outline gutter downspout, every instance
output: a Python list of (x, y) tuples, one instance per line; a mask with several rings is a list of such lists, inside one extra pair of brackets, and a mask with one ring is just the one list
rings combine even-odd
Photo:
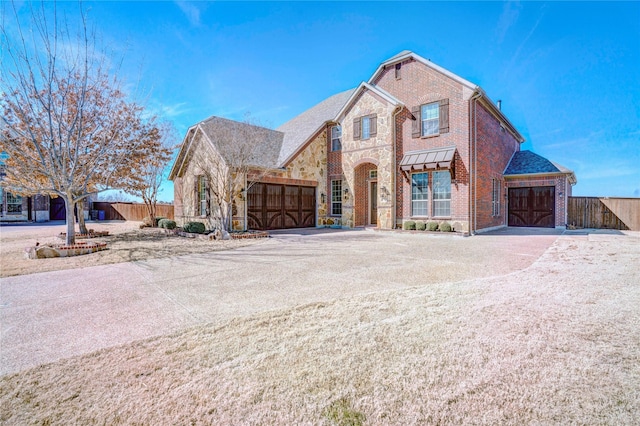
[(475, 235), (477, 228), (477, 118), (476, 114), (477, 110), (477, 100), (483, 96), (483, 93), (476, 86), (476, 92), (470, 99), (470, 107), (472, 111), (471, 118), (473, 122), (471, 129), (470, 145), (473, 144), (473, 150), (470, 146), (470, 154), (472, 151), (473, 159), (471, 162), (472, 170), (470, 174), (470, 193), (472, 192), (473, 196), (470, 194), (469, 201), (470, 235)]
[(397, 166), (397, 136), (396, 121), (396, 117), (402, 110), (404, 106), (397, 106), (396, 111), (392, 114), (393, 128), (393, 133), (392, 131), (393, 139), (393, 150), (392, 148), (393, 156), (393, 173), (391, 173), (392, 187), (392, 207), (391, 211), (392, 215), (391, 219), (392, 229), (396, 229), (397, 214), (396, 210), (397, 210), (396, 202), (397, 198), (397, 186), (396, 182)]
[(248, 200), (247, 173), (245, 173), (244, 176), (244, 201), (243, 199), (244, 205), (243, 207), (244, 211), (244, 232), (248, 231)]

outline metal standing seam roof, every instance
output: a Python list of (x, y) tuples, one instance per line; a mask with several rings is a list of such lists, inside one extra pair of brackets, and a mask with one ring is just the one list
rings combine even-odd
[(412, 170), (420, 170), (440, 168), (450, 168), (453, 161), (456, 148), (453, 145), (452, 147), (440, 148), (417, 151), (413, 151), (405, 153), (401, 161), (400, 166), (403, 171), (408, 172)]

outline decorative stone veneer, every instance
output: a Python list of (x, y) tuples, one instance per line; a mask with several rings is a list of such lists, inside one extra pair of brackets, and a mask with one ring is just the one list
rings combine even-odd
[[(375, 164), (377, 168), (378, 196), (377, 204), (378, 210), (378, 227), (388, 229), (393, 228), (392, 211), (392, 197), (383, 197), (382, 187), (391, 192), (393, 185), (392, 173), (395, 173), (395, 162), (393, 156), (393, 150), (392, 117), (395, 107), (369, 91), (363, 91), (355, 101), (342, 120), (342, 150), (343, 190), (348, 189), (348, 195), (343, 199), (342, 214), (342, 226), (350, 228), (356, 226), (356, 218), (355, 205), (359, 204), (359, 208), (368, 209), (368, 203), (355, 203), (358, 196), (366, 200), (367, 196), (363, 191), (368, 191), (367, 187), (357, 186), (355, 173), (358, 166), (368, 163)], [(377, 114), (377, 130), (376, 135), (367, 139), (354, 140), (353, 119), (372, 114)], [(358, 211), (358, 217), (366, 216), (366, 212)]]
[[(324, 127), (308, 144), (286, 167), (286, 177), (290, 179), (302, 180), (315, 182), (316, 192), (316, 206), (317, 215), (316, 222), (318, 226), (326, 220), (328, 206), (328, 202), (330, 195), (325, 190), (324, 184), (327, 178), (327, 142), (328, 129)], [(324, 197), (325, 202), (321, 201)], [(322, 197), (323, 193), (326, 196)]]
[(31, 259), (53, 258), (60, 257), (68, 257), (89, 254), (107, 249), (107, 243), (101, 242), (88, 243), (84, 242), (77, 242), (71, 246), (67, 246), (63, 244), (55, 245), (48, 245), (29, 247), (25, 249), (25, 257)]

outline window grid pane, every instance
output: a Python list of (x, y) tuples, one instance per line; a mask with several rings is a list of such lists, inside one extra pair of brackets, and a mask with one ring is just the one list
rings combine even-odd
[(204, 216), (207, 214), (206, 209), (207, 205), (206, 198), (206, 176), (199, 176), (198, 181), (198, 197), (199, 211), (199, 215)]
[(342, 180), (332, 180), (331, 183), (331, 215), (342, 215)]
[(500, 182), (497, 178), (492, 180), (493, 185), (492, 192), (492, 200), (493, 208), (492, 215), (495, 216), (499, 216), (500, 214)]
[(6, 198), (7, 204), (7, 214), (22, 214), (22, 196), (14, 195), (8, 192)]
[(333, 126), (331, 130), (331, 150), (333, 151), (337, 151), (341, 150), (341, 127), (339, 126)]
[(432, 104), (423, 105), (421, 113), (422, 119), (422, 135), (424, 136), (431, 135), (439, 133), (439, 105), (436, 103), (430, 103)]
[(362, 139), (368, 139), (370, 136), (370, 118), (368, 117), (362, 117)]
[(414, 173), (412, 176), (412, 216), (428, 216), (428, 173)]
[(451, 184), (451, 177), (449, 171), (440, 171), (436, 172), (433, 172), (433, 214), (435, 217), (450, 216)]

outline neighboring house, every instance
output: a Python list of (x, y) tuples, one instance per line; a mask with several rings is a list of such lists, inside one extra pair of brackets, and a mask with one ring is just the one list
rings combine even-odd
[(49, 220), (49, 197), (40, 195), (29, 197), (25, 197), (7, 192), (0, 187), (0, 221), (5, 222), (30, 221), (41, 222)]
[[(237, 180), (247, 190), (234, 200), (234, 229), (268, 229), (302, 227), (336, 223), (348, 228), (370, 226), (386, 229), (401, 227), (405, 220), (449, 222), (456, 231), (474, 232), (508, 226), (562, 227), (566, 225), (567, 199), (576, 180), (573, 172), (528, 151), (519, 150), (524, 138), (480, 87), (409, 51), (403, 51), (380, 65), (371, 78), (354, 89), (334, 95), (274, 130), (261, 129), (270, 141), (260, 148), (262, 155), (252, 171)], [(206, 207), (210, 188), (197, 183), (206, 159), (216, 157), (223, 139), (215, 123), (239, 123), (212, 117), (189, 128), (169, 177), (175, 184), (175, 214), (178, 221), (197, 220), (206, 222), (213, 213)]]

